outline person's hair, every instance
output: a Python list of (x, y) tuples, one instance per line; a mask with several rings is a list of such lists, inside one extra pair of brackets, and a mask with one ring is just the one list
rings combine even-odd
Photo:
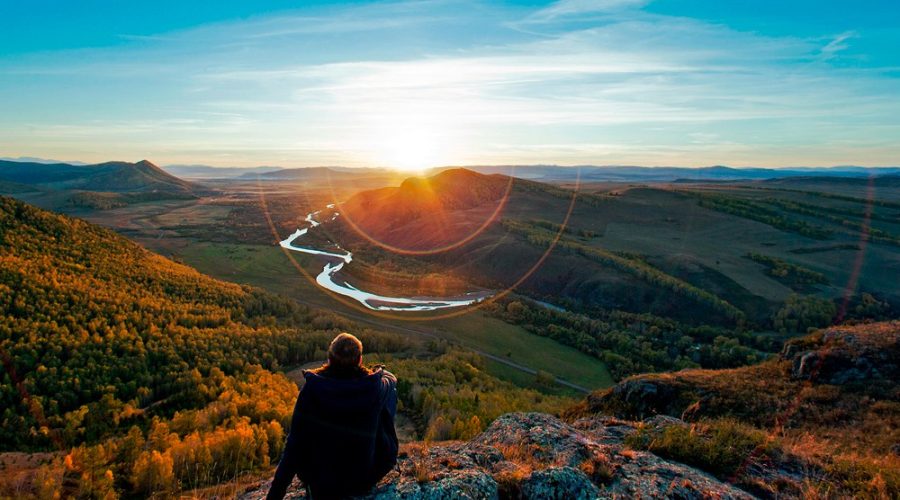
[(362, 358), (363, 346), (361, 341), (356, 337), (348, 333), (341, 333), (333, 339), (329, 346), (328, 353), (328, 365), (337, 369), (350, 369), (362, 366)]

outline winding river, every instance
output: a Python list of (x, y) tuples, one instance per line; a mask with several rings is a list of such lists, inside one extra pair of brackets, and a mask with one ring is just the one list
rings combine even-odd
[[(450, 299), (425, 297), (419, 298), (412, 298), (383, 296), (360, 290), (343, 280), (335, 277), (339, 271), (352, 262), (352, 253), (344, 250), (338, 245), (335, 246), (343, 253), (332, 252), (299, 246), (295, 246), (295, 242), (305, 236), (309, 230), (323, 224), (315, 218), (323, 211), (316, 211), (307, 215), (305, 219), (309, 226), (297, 230), (287, 238), (280, 242), (280, 246), (291, 251), (324, 257), (328, 260), (321, 273), (317, 274), (316, 281), (319, 286), (338, 294), (354, 299), (369, 309), (379, 311), (429, 311), (466, 306), (479, 302), (489, 295), (482, 292), (470, 292), (459, 298)], [(329, 221), (333, 221), (339, 216), (339, 212), (333, 212)], [(335, 205), (328, 205), (327, 209), (333, 209)]]

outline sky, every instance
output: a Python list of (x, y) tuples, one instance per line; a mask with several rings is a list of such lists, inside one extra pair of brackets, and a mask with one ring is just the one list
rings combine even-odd
[(442, 165), (500, 164), (742, 166), (900, 165), (900, 2), (893, 0), (578, 0), (502, 2), (443, 0), (379, 2), (239, 1), (0, 0), (0, 157), (28, 156), (90, 162), (148, 159), (158, 164), (202, 164), (220, 166), (384, 166), (413, 169)]

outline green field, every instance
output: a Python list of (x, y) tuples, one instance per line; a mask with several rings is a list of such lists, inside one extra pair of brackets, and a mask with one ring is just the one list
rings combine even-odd
[(551, 373), (565, 380), (591, 388), (601, 388), (613, 385), (613, 380), (606, 367), (600, 360), (582, 353), (573, 348), (562, 345), (550, 339), (530, 334), (520, 327), (512, 325), (478, 312), (468, 315), (437, 321), (439, 331), (467, 346), (474, 347), (492, 354), (504, 356), (510, 360), (533, 368)]

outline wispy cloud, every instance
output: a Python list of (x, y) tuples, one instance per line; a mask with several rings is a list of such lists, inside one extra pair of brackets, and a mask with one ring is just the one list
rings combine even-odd
[(529, 20), (535, 21), (540, 20), (547, 20), (576, 15), (619, 12), (623, 10), (634, 9), (642, 7), (650, 2), (650, 0), (560, 0), (547, 7), (540, 10), (529, 16)]
[(827, 60), (835, 57), (838, 52), (843, 51), (849, 48), (847, 41), (859, 35), (854, 31), (847, 31), (836, 36), (827, 43), (820, 51), (823, 59)]

